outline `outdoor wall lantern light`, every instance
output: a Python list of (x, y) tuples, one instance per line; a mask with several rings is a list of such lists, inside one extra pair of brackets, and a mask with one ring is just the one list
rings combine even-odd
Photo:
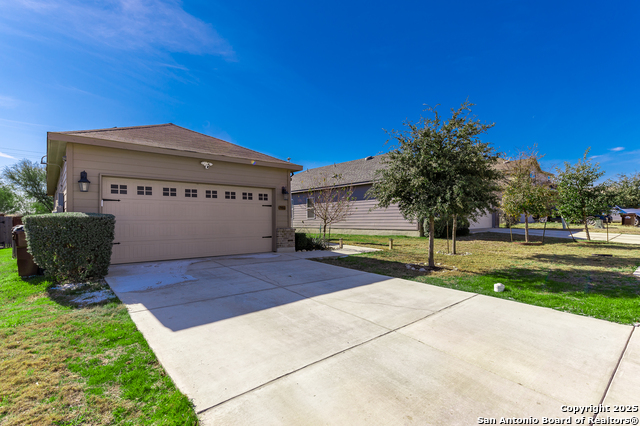
[(87, 178), (87, 174), (86, 171), (82, 171), (80, 175), (80, 180), (78, 181), (79, 187), (81, 192), (88, 192), (90, 182)]
[(284, 200), (288, 200), (288, 197), (289, 193), (286, 188), (286, 187), (283, 186), (282, 188), (282, 192)]

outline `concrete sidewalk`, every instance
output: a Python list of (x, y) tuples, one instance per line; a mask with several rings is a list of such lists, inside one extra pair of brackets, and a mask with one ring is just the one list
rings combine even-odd
[[(609, 242), (612, 242), (626, 244), (640, 244), (640, 235), (629, 234), (609, 233)], [(544, 237), (570, 239), (572, 238), (570, 232), (566, 230), (547, 230)], [(485, 228), (483, 229), (474, 229), (469, 232), (473, 233), (491, 232), (496, 233), (509, 234), (510, 230), (507, 228)], [(607, 234), (598, 232), (590, 232), (591, 241), (607, 241)], [(579, 232), (573, 232), (573, 237), (577, 240), (587, 240), (586, 234), (583, 230)], [(528, 234), (535, 236), (543, 236), (543, 230), (537, 229), (530, 229)], [(521, 235), (525, 235), (525, 230), (520, 228), (516, 229), (512, 229), (513, 234)]]
[(179, 389), (192, 399), (203, 425), (301, 425), (478, 424), (478, 418), (529, 417), (567, 418), (562, 405), (638, 404), (640, 364), (640, 337), (633, 327), (490, 297), (313, 262), (301, 257), (326, 256), (326, 251), (289, 254), (271, 253), (112, 266), (107, 280)]

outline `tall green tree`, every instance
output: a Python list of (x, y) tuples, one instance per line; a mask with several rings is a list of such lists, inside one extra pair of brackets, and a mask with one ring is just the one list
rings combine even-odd
[(502, 209), (507, 215), (519, 217), (522, 213), (525, 218), (525, 242), (529, 242), (529, 234), (528, 219), (529, 215), (540, 216), (548, 216), (555, 193), (549, 186), (546, 175), (539, 175), (538, 161), (542, 158), (534, 147), (524, 151), (520, 151), (514, 161), (510, 161), (502, 197)]
[(26, 199), (32, 203), (32, 209), (36, 211), (51, 212), (54, 206), (53, 197), (47, 195), (46, 174), (46, 169), (36, 162), (31, 162), (25, 158), (12, 166), (5, 167), (2, 174), (5, 181), (23, 194)]
[(21, 202), (20, 198), (11, 188), (6, 185), (0, 183), (0, 213), (7, 214), (11, 214), (16, 213), (20, 210), (21, 206)]
[(496, 207), (498, 203), (499, 178), (501, 174), (493, 167), (498, 158), (490, 144), (481, 141), (479, 136), (495, 125), (482, 123), (470, 114), (473, 105), (466, 100), (457, 110), (451, 109), (452, 117), (445, 121), (434, 106), (426, 108), (434, 117), (421, 119), (416, 123), (404, 122), (406, 129), (402, 131), (392, 130), (389, 134), (397, 144), (388, 154), (385, 161), (387, 167), (378, 171), (377, 179), (368, 194), (377, 199), (378, 206), (385, 207), (397, 203), (402, 214), (406, 219), (418, 221), (426, 217), (429, 222), (429, 266), (434, 268), (434, 222), (436, 216), (457, 215), (473, 218)]
[(598, 180), (604, 175), (604, 171), (600, 171), (600, 167), (598, 163), (593, 164), (588, 155), (590, 148), (585, 151), (583, 158), (573, 165), (568, 162), (564, 162), (564, 170), (557, 168), (557, 172), (555, 184), (557, 191), (557, 202), (556, 207), (558, 211), (565, 220), (584, 224), (588, 241), (590, 237), (587, 220), (589, 216), (594, 216), (609, 212), (614, 201), (613, 194), (606, 183), (597, 184)]
[(640, 206), (640, 173), (638, 172), (629, 175), (623, 174), (617, 176), (616, 180), (608, 183), (614, 192), (615, 202), (619, 207), (635, 208)]

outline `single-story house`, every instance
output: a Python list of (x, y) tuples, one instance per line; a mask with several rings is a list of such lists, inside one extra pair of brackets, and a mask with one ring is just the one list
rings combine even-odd
[[(376, 200), (365, 195), (373, 185), (376, 171), (384, 167), (385, 154), (307, 170), (296, 174), (292, 178), (292, 207), (293, 227), (299, 232), (318, 233), (323, 223), (315, 216), (313, 188), (323, 187), (323, 182), (330, 182), (335, 185), (351, 187), (353, 191), (352, 197), (353, 202), (350, 214), (344, 220), (331, 225), (331, 232), (345, 234), (394, 235), (421, 236), (423, 231), (417, 222), (405, 220), (396, 204), (386, 208), (375, 208)], [(469, 224), (471, 229), (493, 228), (499, 226), (499, 214), (497, 210), (483, 215)], [(531, 174), (541, 183), (550, 180), (552, 175), (541, 170), (536, 160)], [(519, 161), (499, 159), (496, 168), (507, 173)]]
[(301, 166), (169, 123), (158, 125), (62, 132), (49, 132), (47, 138), (47, 191), (56, 201), (55, 211), (108, 213), (116, 216), (115, 238), (111, 260), (113, 264), (272, 251), (295, 251), (294, 238), (290, 214), (290, 177), (293, 172), (303, 170)]

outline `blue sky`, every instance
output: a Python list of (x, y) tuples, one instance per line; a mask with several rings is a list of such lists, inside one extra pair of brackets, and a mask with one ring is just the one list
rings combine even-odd
[(587, 147), (609, 177), (640, 170), (640, 3), (636, 1), (603, 2), (587, 1), (394, 2), (358, 1), (293, 2), (132, 0), (0, 0), (0, 168), (25, 157), (37, 161), (46, 151), (46, 132), (130, 126), (170, 122), (308, 167), (347, 161), (387, 151), (385, 129), (400, 129), (405, 119), (418, 120), (424, 104), (437, 105), (443, 114), (467, 99), (476, 104), (473, 113), (483, 121), (497, 123), (484, 138), (501, 151), (514, 154), (517, 149), (537, 144), (546, 170), (581, 157)]

